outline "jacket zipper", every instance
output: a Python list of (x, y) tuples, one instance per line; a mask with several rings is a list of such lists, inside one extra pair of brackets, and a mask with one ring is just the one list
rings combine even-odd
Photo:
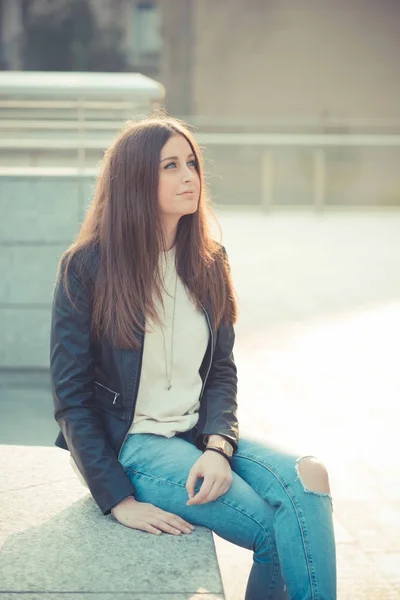
[[(143, 354), (144, 344), (144, 333), (143, 335), (143, 341), (141, 346), (140, 357), (140, 363), (139, 367), (137, 380), (136, 387), (133, 397), (137, 396), (137, 393), (140, 380), (142, 365)], [(130, 421), (125, 435), (119, 449), (118, 456), (117, 460), (119, 461), (122, 449), (127, 438), (129, 433), (130, 428), (134, 418), (134, 410), (133, 412), (132, 418)]]
[(120, 394), (112, 390), (106, 386), (97, 381), (95, 381), (95, 385), (96, 384), (109, 391), (114, 394), (113, 404), (116, 404), (116, 401)]

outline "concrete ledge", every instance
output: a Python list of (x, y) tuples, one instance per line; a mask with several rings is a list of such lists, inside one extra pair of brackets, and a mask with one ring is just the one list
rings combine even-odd
[(103, 516), (90, 494), (78, 481), (69, 463), (69, 453), (54, 447), (0, 445), (0, 588), (0, 600), (14, 600), (20, 596), (25, 600), (45, 598), (51, 600), (73, 600), (78, 592), (82, 600), (93, 600), (93, 593), (101, 594), (102, 600), (122, 600), (127, 598), (155, 600), (165, 598), (169, 600), (224, 600), (224, 594), (212, 534), (207, 528), (199, 527), (190, 535), (178, 537), (166, 534), (159, 537), (123, 526), (116, 521), (112, 515)]

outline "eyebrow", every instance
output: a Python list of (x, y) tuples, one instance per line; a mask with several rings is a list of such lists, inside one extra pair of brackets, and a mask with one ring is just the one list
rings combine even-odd
[[(177, 160), (180, 158), (177, 156), (171, 156), (166, 158), (165, 158), (160, 161), (160, 163), (165, 162), (165, 161), (175, 159), (173, 160)], [(187, 158), (193, 157), (196, 156), (192, 153), (190, 153)]]

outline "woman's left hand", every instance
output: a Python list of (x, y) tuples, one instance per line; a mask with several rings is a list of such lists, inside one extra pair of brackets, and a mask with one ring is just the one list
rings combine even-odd
[[(213, 451), (205, 451), (199, 459), (194, 464), (190, 471), (186, 484), (186, 488), (189, 495), (189, 499), (186, 504), (189, 505), (204, 504), (212, 501), (224, 494), (230, 489), (233, 478), (232, 471), (227, 459)], [(194, 496), (194, 488), (198, 477), (205, 478), (198, 493)]]

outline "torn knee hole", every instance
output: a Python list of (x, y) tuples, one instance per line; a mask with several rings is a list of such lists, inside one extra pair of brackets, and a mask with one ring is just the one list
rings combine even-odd
[(298, 474), (304, 486), (308, 491), (325, 494), (329, 494), (330, 492), (328, 472), (325, 466), (314, 457), (306, 457), (298, 460), (296, 466)]

